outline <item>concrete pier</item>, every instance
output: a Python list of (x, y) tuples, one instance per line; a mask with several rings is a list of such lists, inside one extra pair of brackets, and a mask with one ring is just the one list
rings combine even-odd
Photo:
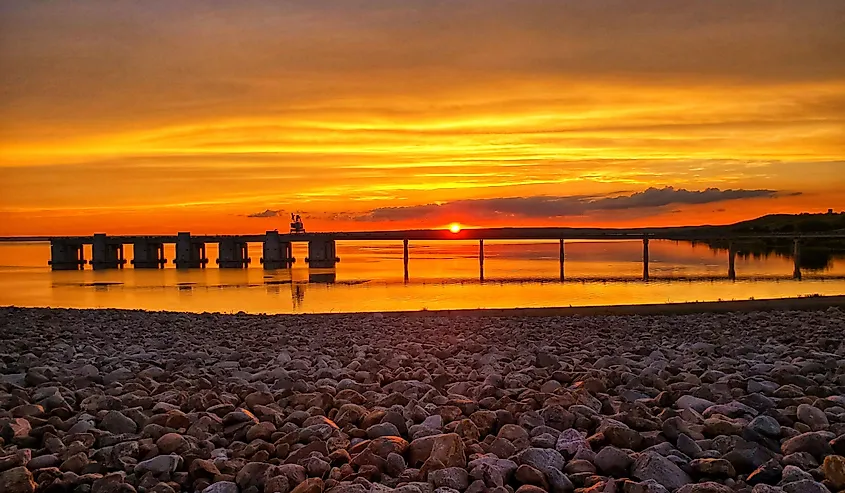
[(51, 240), (51, 259), (48, 263), (52, 266), (52, 270), (76, 270), (83, 269), (86, 262), (84, 255), (83, 244), (79, 243), (70, 242), (62, 240)]
[(797, 280), (801, 280), (802, 276), (800, 265), (800, 239), (794, 239), (793, 252), (794, 265), (793, 278)]
[(273, 270), (283, 268), (288, 268), (297, 260), (293, 257), (292, 250), (292, 245), (290, 241), (282, 241), (278, 231), (267, 231), (263, 243), (263, 253), (260, 260), (265, 270)]
[(311, 239), (308, 243), (308, 256), (306, 260), (310, 267), (315, 268), (334, 268), (336, 264), (340, 259), (336, 253), (336, 244), (335, 240), (327, 239)]
[(205, 267), (208, 261), (206, 255), (205, 242), (193, 241), (189, 232), (179, 232), (177, 236), (176, 245), (176, 253), (175, 264), (177, 268), (198, 268)]
[(247, 266), (251, 261), (248, 255), (248, 243), (232, 237), (230, 238), (225, 238), (219, 242), (219, 246), (217, 264), (222, 268), (242, 268)]
[(643, 280), (649, 280), (649, 239), (646, 235), (643, 240)]
[(124, 257), (124, 247), (122, 243), (110, 243), (106, 234), (99, 233), (93, 236), (91, 264), (94, 270), (123, 268), (126, 261)]
[(162, 242), (152, 241), (138, 240), (133, 243), (133, 257), (131, 264), (138, 269), (154, 269), (163, 268), (167, 261), (164, 254), (164, 246)]

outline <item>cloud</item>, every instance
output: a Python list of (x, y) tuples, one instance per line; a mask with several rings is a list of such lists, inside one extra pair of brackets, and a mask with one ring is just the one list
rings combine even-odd
[(373, 209), (363, 214), (350, 214), (348, 218), (361, 221), (399, 221), (441, 216), (471, 215), (475, 217), (502, 217), (547, 218), (584, 215), (596, 212), (610, 212), (626, 210), (658, 209), (670, 205), (676, 206), (681, 204), (694, 205), (755, 198), (771, 198), (782, 195), (778, 191), (766, 189), (729, 189), (709, 188), (702, 190), (690, 190), (668, 186), (663, 188), (652, 187), (640, 192), (635, 192), (624, 195), (588, 195), (509, 197), (481, 199), (459, 200), (443, 203), (401, 207), (385, 207)]
[(275, 210), (267, 209), (263, 211), (256, 213), (248, 214), (247, 217), (252, 218), (270, 218), (277, 217), (281, 216), (282, 210)]

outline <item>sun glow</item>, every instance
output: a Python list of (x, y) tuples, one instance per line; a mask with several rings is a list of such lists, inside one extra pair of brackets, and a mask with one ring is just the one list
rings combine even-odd
[(456, 234), (460, 232), (461, 230), (461, 225), (458, 223), (452, 223), (451, 225), (450, 223), (449, 229), (452, 233)]

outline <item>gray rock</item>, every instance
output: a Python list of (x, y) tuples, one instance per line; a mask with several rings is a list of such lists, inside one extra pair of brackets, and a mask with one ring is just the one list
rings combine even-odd
[(780, 424), (772, 417), (764, 415), (760, 415), (755, 418), (748, 424), (747, 428), (754, 432), (767, 437), (778, 438), (781, 432)]
[(597, 453), (593, 462), (597, 466), (599, 470), (610, 476), (617, 477), (626, 477), (628, 473), (629, 468), (634, 461), (627, 453), (613, 446), (606, 446)]
[(139, 463), (135, 466), (134, 471), (136, 475), (140, 475), (146, 472), (151, 472), (155, 474), (162, 474), (174, 472), (182, 465), (183, 460), (181, 456), (175, 455), (160, 455)]
[(673, 491), (693, 481), (688, 474), (681, 469), (674, 463), (670, 460), (654, 452), (642, 452), (634, 463), (632, 471), (632, 476), (637, 479), (642, 481), (649, 480), (654, 480), (669, 490)]
[(469, 486), (469, 477), (467, 472), (465, 469), (457, 467), (450, 467), (429, 472), (428, 478), (429, 482), (436, 488), (445, 487), (451, 488), (462, 491)]
[(828, 418), (822, 410), (807, 404), (800, 404), (797, 409), (797, 418), (803, 423), (808, 425), (814, 431), (819, 431), (827, 429), (829, 426)]
[(785, 493), (831, 493), (829, 489), (822, 484), (813, 480), (804, 480), (785, 484), (782, 488)]
[(202, 493), (238, 493), (238, 489), (237, 485), (233, 482), (229, 481), (221, 481), (212, 484), (202, 490)]
[(102, 429), (115, 434), (134, 433), (137, 431), (137, 425), (134, 421), (118, 411), (111, 410), (104, 417), (99, 426)]
[(517, 462), (520, 464), (526, 464), (544, 472), (550, 469), (562, 470), (565, 463), (565, 459), (560, 453), (553, 449), (528, 448), (517, 455)]

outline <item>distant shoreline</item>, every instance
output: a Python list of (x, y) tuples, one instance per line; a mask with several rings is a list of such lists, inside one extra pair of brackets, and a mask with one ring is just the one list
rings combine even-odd
[(465, 309), (387, 311), (363, 312), (303, 313), (280, 313), (276, 314), (260, 313), (202, 312), (109, 308), (30, 307), (10, 305), (0, 306), (0, 311), (11, 310), (43, 310), (91, 312), (111, 311), (202, 315), (206, 314), (221, 315), (238, 315), (258, 317), (325, 317), (348, 316), (417, 317), (484, 317), (507, 318), (533, 317), (588, 316), (628, 316), (679, 315), (709, 313), (783, 311), (817, 311), (833, 307), (845, 309), (845, 295), (817, 296), (752, 300), (667, 303), (631, 305), (611, 305), (560, 307), (514, 308), (487, 308)]

